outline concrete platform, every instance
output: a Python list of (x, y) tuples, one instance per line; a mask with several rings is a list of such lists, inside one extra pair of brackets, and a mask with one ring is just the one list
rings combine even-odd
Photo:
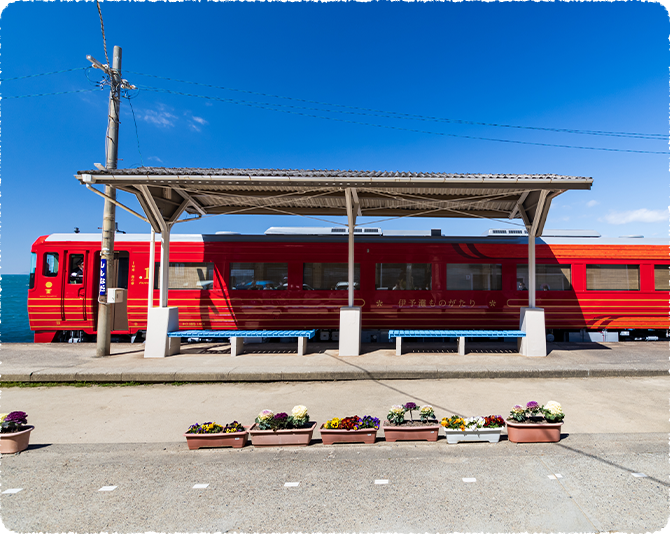
[(230, 356), (230, 345), (226, 343), (182, 344), (181, 354), (159, 359), (144, 359), (142, 344), (113, 344), (111, 357), (95, 358), (95, 344), (2, 344), (0, 348), (0, 382), (200, 382), (264, 382), (287, 381), (426, 379), (620, 377), (668, 376), (668, 343), (662, 342), (579, 343), (548, 343), (549, 355), (545, 358), (527, 358), (517, 354), (516, 345), (508, 343), (468, 343), (468, 355), (459, 355), (455, 344), (406, 343), (406, 354), (396, 357), (394, 344), (363, 344), (361, 356), (340, 357), (336, 343), (308, 343), (308, 354), (299, 357), (293, 343), (246, 344), (243, 356)]

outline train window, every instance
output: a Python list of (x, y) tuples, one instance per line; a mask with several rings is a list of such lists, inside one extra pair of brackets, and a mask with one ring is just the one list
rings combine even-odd
[(240, 263), (230, 262), (230, 285), (231, 289), (240, 290), (261, 290), (288, 289), (288, 263)]
[[(546, 290), (557, 291), (564, 291), (571, 290), (571, 265), (556, 265), (536, 264), (536, 291)], [(517, 264), (516, 285), (516, 289), (522, 291), (527, 290), (529, 285), (528, 268), (528, 264)]]
[[(208, 290), (213, 288), (214, 278), (214, 264), (204, 262), (200, 263), (190, 262), (185, 263), (177, 262), (170, 262), (169, 267), (169, 289), (187, 289)], [(160, 277), (159, 263), (155, 263), (154, 289), (158, 289)]]
[(431, 270), (432, 264), (403, 264), (389, 263), (387, 264), (376, 264), (375, 286), (377, 290), (430, 290), (432, 282)]
[(68, 284), (83, 284), (84, 268), (84, 254), (70, 254), (69, 259), (69, 271)]
[(660, 291), (670, 291), (670, 265), (655, 265), (654, 268), (655, 290)]
[(29, 285), (29, 289), (33, 289), (35, 284), (35, 275), (37, 258), (37, 254), (33, 252), (31, 252), (31, 261), (30, 272)]
[[(348, 289), (348, 263), (305, 263), (303, 266), (303, 290), (344, 290)], [(354, 266), (354, 289), (359, 289), (360, 285), (360, 264), (355, 263)]]
[(500, 264), (447, 264), (447, 290), (502, 290), (502, 273)]
[(43, 272), (44, 277), (53, 277), (57, 276), (59, 269), (59, 253), (45, 253), (44, 257)]
[(586, 265), (587, 290), (640, 290), (639, 273), (639, 265)]

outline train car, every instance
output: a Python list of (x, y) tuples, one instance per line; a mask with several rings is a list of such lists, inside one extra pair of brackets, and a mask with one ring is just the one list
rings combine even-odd
[[(264, 235), (217, 234), (213, 235), (171, 235), (168, 306), (179, 306), (180, 329), (270, 329), (319, 328), (319, 339), (336, 339), (340, 308), (347, 305), (347, 243), (346, 228), (322, 229), (271, 229)], [(528, 245), (524, 230), (490, 230), (486, 235), (473, 237), (445, 237), (438, 232), (390, 232), (372, 228), (356, 229), (355, 253), (355, 305), (362, 307), (363, 341), (383, 341), (389, 328), (518, 329), (520, 308), (528, 305)], [(604, 238), (593, 232), (547, 231), (536, 243), (537, 306), (545, 309), (548, 340), (609, 340), (619, 336), (635, 339), (668, 336), (669, 259), (667, 241), (636, 238)], [(28, 303), (30, 326), (37, 342), (90, 340), (96, 334), (100, 254), (100, 235), (79, 233), (42, 236), (33, 244)], [(111, 333), (135, 338), (146, 330), (148, 299), (158, 306), (159, 287), (149, 288), (150, 236), (117, 234), (113, 266), (109, 266), (108, 287), (127, 288), (127, 327)], [(156, 260), (161, 255), (156, 243)]]

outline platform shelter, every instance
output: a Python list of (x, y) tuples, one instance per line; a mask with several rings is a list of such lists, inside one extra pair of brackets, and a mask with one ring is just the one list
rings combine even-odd
[[(174, 224), (208, 215), (254, 214), (259, 215), (346, 216), (348, 232), (348, 305), (340, 310), (340, 356), (360, 355), (362, 315), (360, 307), (354, 306), (354, 240), (360, 217), (389, 218), (413, 217), (515, 219), (522, 221), (528, 233), (529, 305), (520, 311), (520, 329), (526, 333), (519, 346), (520, 353), (527, 356), (546, 356), (544, 309), (536, 308), (535, 259), (535, 240), (541, 236), (553, 198), (569, 190), (590, 190), (593, 178), (547, 174), (465, 174), (321, 170), (163, 168), (143, 167), (132, 169), (78, 171), (76, 178), (88, 188), (149, 223), (155, 233), (161, 233), (160, 288), (159, 308), (149, 308), (145, 357), (159, 357), (174, 353), (178, 339), (169, 340), (167, 333), (178, 328), (178, 309), (167, 306), (169, 266), (170, 232)], [(139, 214), (95, 188), (103, 185), (109, 185), (136, 196), (145, 213)]]

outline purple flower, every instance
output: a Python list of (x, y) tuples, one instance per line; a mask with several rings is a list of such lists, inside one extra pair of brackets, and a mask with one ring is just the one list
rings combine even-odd
[(404, 409), (408, 411), (412, 411), (418, 408), (416, 404), (412, 402), (409, 402), (404, 405)]
[(538, 403), (534, 401), (531, 401), (527, 403), (526, 408), (529, 410), (534, 411), (539, 410), (540, 407)]
[(274, 415), (273, 419), (278, 421), (280, 420), (284, 420), (288, 419), (288, 415), (289, 414), (281, 412), (283, 413), (278, 413)]
[(5, 422), (10, 422), (22, 424), (27, 424), (27, 413), (20, 411), (15, 411), (8, 414), (5, 419)]

